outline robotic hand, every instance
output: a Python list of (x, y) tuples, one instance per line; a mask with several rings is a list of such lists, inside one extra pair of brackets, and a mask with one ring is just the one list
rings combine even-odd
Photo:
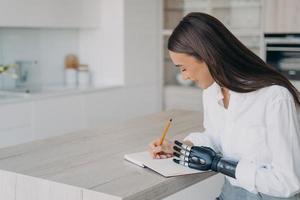
[(180, 142), (176, 140), (175, 143), (174, 150), (174, 156), (177, 157), (173, 159), (174, 162), (194, 169), (205, 171), (210, 170), (222, 173), (233, 178), (235, 178), (235, 172), (238, 162), (236, 162), (224, 159), (221, 155), (219, 155), (212, 149), (208, 147), (200, 146), (193, 146), (191, 147)]

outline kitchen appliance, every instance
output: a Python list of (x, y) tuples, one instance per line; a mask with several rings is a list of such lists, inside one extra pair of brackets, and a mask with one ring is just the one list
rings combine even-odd
[(274, 67), (289, 79), (292, 80), (300, 80), (300, 34), (281, 34), (275, 33), (277, 34), (265, 34), (265, 59), (267, 63)]

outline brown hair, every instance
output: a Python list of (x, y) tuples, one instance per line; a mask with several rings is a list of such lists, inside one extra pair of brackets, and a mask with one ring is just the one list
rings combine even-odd
[(288, 89), (293, 96), (296, 103), (300, 105), (299, 93), (295, 87), (291, 84), (289, 80), (274, 68), (268, 65), (259, 57), (250, 50), (237, 39), (219, 20), (207, 14), (194, 12), (185, 16), (176, 27), (170, 37), (168, 43), (168, 49), (171, 51), (191, 55), (200, 60), (204, 61), (207, 65), (212, 76), (219, 85), (227, 88), (233, 91), (244, 93), (254, 91), (272, 85), (279, 85)]

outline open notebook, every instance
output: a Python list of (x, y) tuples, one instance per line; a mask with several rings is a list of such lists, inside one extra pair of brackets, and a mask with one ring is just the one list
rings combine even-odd
[(175, 163), (173, 162), (173, 158), (161, 159), (154, 159), (150, 156), (149, 152), (138, 152), (140, 153), (126, 154), (124, 157), (124, 159), (142, 167), (146, 167), (160, 174), (165, 177), (169, 177), (199, 173), (205, 172), (203, 171), (195, 170)]

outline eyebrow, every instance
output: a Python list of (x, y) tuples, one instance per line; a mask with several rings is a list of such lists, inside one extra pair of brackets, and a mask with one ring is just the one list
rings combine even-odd
[(174, 66), (176, 67), (182, 67), (184, 65), (178, 64), (176, 65)]

